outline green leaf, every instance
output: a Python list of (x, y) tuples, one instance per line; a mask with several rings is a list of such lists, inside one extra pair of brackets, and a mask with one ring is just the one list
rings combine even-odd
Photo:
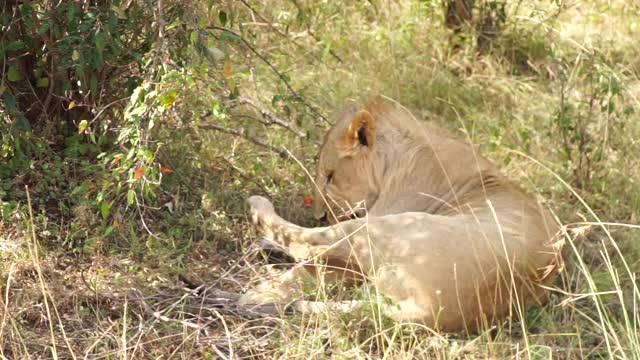
[(22, 11), (26, 8), (30, 9), (27, 11), (23, 11), (22, 19), (27, 29), (31, 31), (34, 29), (34, 24), (32, 19), (30, 15), (32, 11), (32, 9), (31, 5), (27, 4), (22, 6)]
[(222, 32), (220, 35), (219, 39), (222, 40), (227, 40), (238, 44), (242, 42), (240, 37), (237, 35), (232, 33), (226, 32)]
[(87, 180), (80, 185), (74, 188), (72, 192), (71, 191), (71, 195), (75, 195), (79, 193), (86, 193), (87, 190), (90, 184)]
[(615, 111), (615, 103), (613, 100), (609, 100), (604, 107), (605, 108), (607, 113), (610, 115)]
[(154, 152), (150, 150), (145, 150), (144, 154), (145, 158), (145, 159), (149, 164), (153, 163), (154, 157)]
[(322, 54), (322, 58), (325, 59), (327, 58), (331, 51), (331, 41), (328, 41), (324, 49)]
[(130, 105), (134, 105), (138, 102), (139, 98), (142, 102), (143, 101), (147, 93), (146, 89), (142, 86), (138, 86), (140, 87), (135, 88), (132, 95), (130, 99)]
[(220, 11), (218, 15), (219, 15), (219, 20), (220, 22), (223, 26), (227, 24), (228, 18), (227, 13), (223, 11)]
[(42, 24), (38, 31), (38, 35), (42, 35), (44, 34), (50, 29), (51, 25), (51, 21), (47, 21), (43, 23)]
[(42, 77), (37, 80), (37, 82), (36, 86), (40, 88), (45, 88), (49, 87), (49, 78), (47, 77)]
[(98, 94), (98, 81), (96, 76), (93, 73), (90, 79), (90, 86), (91, 94), (95, 97), (97, 98)]
[(304, 22), (306, 17), (304, 13), (301, 11), (299, 11), (296, 16), (296, 18), (298, 22), (302, 23)]
[(81, 120), (78, 126), (78, 133), (80, 133), (80, 134), (84, 132), (88, 126), (88, 122), (85, 118), (85, 120)]
[(12, 115), (19, 112), (18, 108), (17, 107), (17, 103), (13, 95), (8, 92), (7, 93), (3, 95), (3, 99), (4, 103), (9, 111)]
[(631, 115), (635, 113), (635, 108), (631, 105), (630, 105), (626, 107), (623, 112), (624, 115), (627, 116)]
[(75, 21), (76, 12), (75, 5), (73, 4), (68, 4), (67, 9), (67, 24), (70, 25)]
[(134, 204), (135, 200), (135, 194), (134, 190), (130, 189), (127, 193), (127, 204), (130, 206)]
[(97, 52), (100, 58), (102, 59), (105, 46), (105, 35), (103, 32), (99, 32), (95, 34), (95, 43)]
[(110, 212), (112, 204), (107, 202), (102, 202), (100, 206), (100, 210), (102, 218), (105, 219), (110, 215)]
[(16, 82), (22, 80), (22, 75), (17, 68), (17, 66), (15, 65), (11, 65), (9, 68), (7, 75), (8, 80), (14, 82)]
[(160, 103), (165, 107), (170, 108), (174, 105), (178, 96), (176, 90), (172, 89), (170, 89), (163, 95), (159, 96)]
[(125, 11), (121, 8), (117, 6), (115, 4), (111, 6), (111, 10), (116, 14), (118, 18), (126, 20), (127, 18)]
[(17, 124), (18, 128), (20, 128), (24, 130), (29, 131), (31, 130), (31, 125), (27, 118), (26, 118), (21, 112), (17, 118), (16, 126)]
[(200, 20), (198, 22), (198, 28), (201, 30), (205, 29), (205, 28), (207, 25), (207, 19), (205, 18), (200, 18)]
[(104, 235), (102, 235), (106, 237), (112, 234), (115, 228), (113, 227), (115, 226), (109, 226), (105, 231)]
[(181, 23), (180, 19), (176, 19), (167, 26), (165, 30), (167, 30), (167, 31), (175, 28), (182, 24)]
[(198, 37), (198, 32), (196, 31), (192, 31), (190, 34), (190, 40), (191, 44), (195, 45), (197, 43)]
[(3, 57), (6, 51), (19, 50), (23, 49), (26, 47), (26, 43), (21, 40), (17, 40), (15, 41), (10, 42), (6, 45), (2, 44), (0, 44), (0, 56), (2, 56)]
[(31, 5), (27, 3), (27, 4), (22, 5), (20, 8), (21, 16), (24, 17), (29, 17), (33, 11), (33, 9), (32, 5)]

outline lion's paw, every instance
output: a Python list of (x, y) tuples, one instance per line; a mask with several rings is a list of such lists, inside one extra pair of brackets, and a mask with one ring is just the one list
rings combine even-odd
[(269, 200), (261, 196), (251, 196), (246, 201), (249, 208), (249, 214), (252, 222), (256, 227), (259, 232), (265, 234), (270, 224), (269, 221), (275, 214), (275, 210), (273, 206)]
[(262, 196), (256, 195), (249, 197), (247, 200), (248, 205), (252, 208), (259, 209), (266, 211), (274, 212), (275, 211), (273, 206), (271, 202), (266, 198)]
[(241, 306), (259, 305), (272, 304), (286, 304), (290, 296), (286, 288), (275, 287), (267, 288), (269, 286), (261, 285), (256, 289), (248, 291), (238, 299), (237, 304)]

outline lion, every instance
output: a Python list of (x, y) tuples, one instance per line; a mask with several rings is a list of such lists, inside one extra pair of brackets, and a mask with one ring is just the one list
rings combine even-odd
[[(310, 259), (320, 259), (334, 270), (338, 266), (346, 277), (369, 281), (386, 300), (380, 303), (383, 312), (396, 321), (417, 322), (434, 329), (447, 332), (485, 328), (515, 312), (545, 301), (549, 286), (560, 269), (559, 225), (538, 202), (500, 172), (498, 166), (479, 154), (477, 147), (432, 124), (418, 120), (405, 108), (390, 99), (377, 98), (362, 105), (352, 104), (339, 115), (336, 123), (327, 133), (320, 153), (315, 180), (314, 216), (333, 220), (330, 226), (307, 228), (290, 223), (278, 216), (269, 200), (258, 195), (248, 198), (251, 220), (260, 234), (306, 266)], [(261, 284), (240, 297), (240, 304), (287, 304), (304, 311), (312, 302), (297, 300), (296, 279), (303, 276), (305, 266), (296, 266), (279, 280)], [(321, 309), (358, 307), (357, 301), (328, 304)]]

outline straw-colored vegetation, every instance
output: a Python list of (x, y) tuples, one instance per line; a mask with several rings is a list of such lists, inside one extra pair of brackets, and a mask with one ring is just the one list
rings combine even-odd
[[(0, 358), (432, 358), (437, 359), (472, 358), (640, 358), (640, 289), (637, 278), (640, 261), (640, 52), (640, 7), (632, 1), (508, 1), (502, 15), (500, 2), (477, 0), (475, 17), (454, 35), (441, 1), (309, 1), (305, 0), (243, 1), (8, 1), (0, 4), (0, 264)], [(355, 314), (336, 314), (268, 316), (226, 304), (219, 290), (240, 292), (274, 271), (253, 246), (257, 239), (247, 220), (244, 199), (256, 193), (269, 196), (284, 219), (313, 226), (308, 197), (312, 191), (305, 168), (312, 172), (318, 147), (335, 111), (349, 98), (361, 99), (381, 93), (414, 110), (416, 114), (476, 143), (504, 172), (541, 198), (565, 229), (565, 268), (551, 289), (550, 302), (479, 333), (444, 334), (413, 324), (397, 324), (378, 315), (375, 304)], [(495, 26), (488, 31), (483, 22), (492, 3)], [(365, 286), (350, 295), (366, 298), (370, 289)], [(326, 293), (312, 294), (322, 301)]]

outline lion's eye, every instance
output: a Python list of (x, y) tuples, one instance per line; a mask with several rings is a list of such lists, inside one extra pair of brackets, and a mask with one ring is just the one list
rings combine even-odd
[(327, 175), (327, 183), (330, 183), (331, 182), (333, 178), (333, 174), (335, 173), (331, 172)]

